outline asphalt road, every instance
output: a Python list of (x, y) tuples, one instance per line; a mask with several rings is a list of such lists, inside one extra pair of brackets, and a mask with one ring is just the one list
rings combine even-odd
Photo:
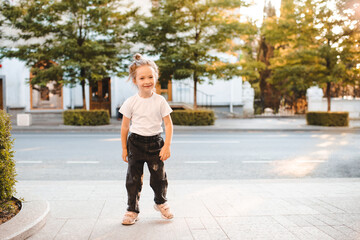
[[(360, 134), (351, 133), (287, 132), (257, 132), (217, 133), (198, 132), (189, 134), (177, 134), (173, 136), (172, 151), (172, 157), (166, 161), (166, 168), (169, 180), (179, 180), (236, 179), (301, 178), (309, 178), (360, 177)], [(121, 143), (119, 134), (78, 134), (68, 133), (46, 134), (27, 134), (13, 134), (16, 165), (19, 180), (125, 180), (127, 164), (121, 160)], [(145, 179), (149, 176), (147, 168), (145, 170)]]

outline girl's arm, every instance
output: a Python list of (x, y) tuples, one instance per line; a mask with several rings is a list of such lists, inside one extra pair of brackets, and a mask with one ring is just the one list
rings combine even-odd
[(163, 119), (165, 127), (165, 142), (163, 147), (160, 152), (159, 157), (160, 155), (160, 160), (164, 161), (168, 159), (170, 156), (170, 147), (172, 139), (173, 131), (173, 126), (171, 118), (169, 113), (169, 115), (165, 116)]
[(127, 149), (127, 140), (130, 124), (130, 119), (124, 116), (123, 115), (121, 129), (121, 134), (122, 152), (122, 157), (123, 161), (128, 162), (127, 158), (128, 154)]

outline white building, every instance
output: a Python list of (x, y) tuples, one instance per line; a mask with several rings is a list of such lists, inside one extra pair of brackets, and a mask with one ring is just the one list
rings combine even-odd
[[(5, 59), (1, 62), (0, 73), (0, 108), (8, 110), (10, 112), (15, 110), (22, 112), (48, 112), (61, 111), (74, 108), (82, 108), (82, 95), (80, 84), (70, 89), (70, 86), (55, 87), (53, 83), (49, 83), (46, 88), (38, 89), (33, 89), (28, 82), (31, 78), (30, 69), (25, 66), (24, 62), (14, 59)], [(88, 109), (108, 109), (112, 117), (116, 117), (117, 113), (116, 109), (129, 97), (138, 91), (131, 81), (127, 81), (127, 77), (121, 78), (114, 76), (110, 76), (110, 78), (106, 78), (95, 86), (91, 87), (87, 85), (85, 90), (86, 96), (86, 104)], [(231, 111), (241, 113), (242, 99), (242, 82), (241, 78), (235, 78), (229, 81), (215, 80), (213, 84), (206, 83), (198, 84), (197, 102), (199, 106), (217, 107), (229, 112)], [(193, 104), (193, 84), (191, 79), (186, 80), (174, 80), (162, 88), (160, 85), (156, 88), (158, 93), (164, 95), (173, 106), (178, 106), (185, 103), (189, 106)]]

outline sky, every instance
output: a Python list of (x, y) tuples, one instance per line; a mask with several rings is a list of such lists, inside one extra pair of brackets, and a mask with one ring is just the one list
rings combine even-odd
[[(260, 26), (262, 22), (263, 16), (264, 1), (268, 2), (271, 1), (272, 3), (275, 7), (277, 11), (277, 15), (281, 14), (280, 13), (279, 8), (280, 10), (281, 0), (245, 0), (245, 1), (249, 3), (253, 2), (253, 6), (250, 7), (245, 9), (240, 10), (240, 13), (244, 15), (248, 16), (257, 21), (258, 26)], [(141, 7), (142, 10), (139, 10), (144, 13), (148, 11), (151, 7), (151, 0), (146, 1), (142, 0), (125, 0), (125, 2), (132, 2), (134, 7)]]
[(274, 6), (276, 10), (276, 13), (279, 17), (280, 11), (281, 0), (248, 0), (248, 2), (252, 2), (254, 4), (250, 7), (245, 9), (242, 10), (244, 11), (239, 11), (243, 14), (248, 16), (253, 19), (257, 21), (257, 25), (260, 26), (262, 22), (263, 18), (263, 15), (264, 3), (267, 2), (271, 1), (272, 5)]

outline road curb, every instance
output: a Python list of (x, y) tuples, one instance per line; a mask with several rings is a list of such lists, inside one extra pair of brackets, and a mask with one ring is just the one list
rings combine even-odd
[[(340, 132), (349, 133), (356, 132), (360, 132), (360, 127), (347, 128), (339, 127), (331, 128), (333, 127), (313, 128), (305, 128), (307, 127), (299, 128), (232, 128), (204, 127), (188, 127), (174, 126), (174, 132), (177, 133), (186, 132), (184, 133), (193, 132), (248, 132), (335, 132), (333, 133)], [(27, 128), (14, 128), (10, 131), (13, 133), (62, 133), (60, 132), (69, 133), (120, 133), (120, 128), (93, 128), (89, 127), (79, 128), (63, 128), (59, 127), (41, 128), (29, 127)]]
[(276, 128), (248, 128), (244, 129), (236, 128), (197, 128), (191, 129), (185, 128), (183, 129), (174, 129), (174, 132), (205, 132), (203, 131), (210, 132), (334, 132), (334, 133), (338, 132), (345, 133), (360, 132), (360, 128), (339, 128), (335, 129), (329, 128), (296, 128), (292, 129)]
[(20, 240), (25, 239), (33, 235), (41, 229), (45, 225), (48, 214), (50, 210), (50, 207), (48, 201), (30, 201), (26, 202), (23, 202), (21, 211), (13, 218), (0, 226), (0, 239), (5, 240)]

